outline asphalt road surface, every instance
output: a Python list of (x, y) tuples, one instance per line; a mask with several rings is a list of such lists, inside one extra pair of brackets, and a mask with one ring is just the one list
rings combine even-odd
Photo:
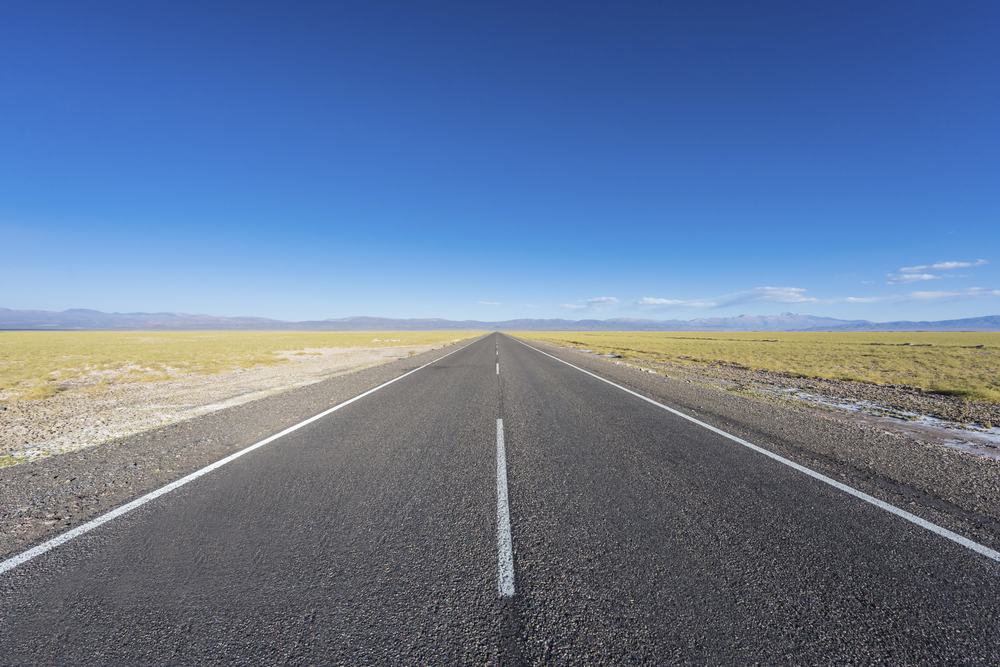
[(105, 665), (152, 664), (1000, 664), (1000, 563), (502, 335), (494, 333), (0, 575), (0, 664)]

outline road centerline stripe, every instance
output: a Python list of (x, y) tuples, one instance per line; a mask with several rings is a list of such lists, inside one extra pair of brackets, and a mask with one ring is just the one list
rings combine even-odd
[(512, 550), (512, 543), (509, 512), (504, 434), (502, 419), (498, 417), (497, 422), (497, 520), (498, 542), (498, 589), (500, 597), (512, 597), (514, 593), (514, 572)]
[(600, 376), (529, 345), (524, 341), (514, 339), (526, 347), (639, 398), (728, 439), (840, 490), (846, 493), (980, 554), (1000, 563), (1000, 552), (999, 552), (897, 507), (783, 457), (656, 401), (639, 393), (626, 388)]
[(20, 565), (139, 507), (235, 460), (254, 450), (259, 448), (324, 417), (391, 384), (431, 365), (463, 349), (472, 343), (468, 343), (432, 361), (360, 394), (280, 432), (230, 455), (106, 513), (75, 528), (0, 563), (0, 576)]

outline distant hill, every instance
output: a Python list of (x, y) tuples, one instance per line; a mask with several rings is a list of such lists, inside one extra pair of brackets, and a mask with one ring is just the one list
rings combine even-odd
[(314, 321), (289, 322), (257, 317), (221, 317), (201, 314), (167, 313), (105, 313), (93, 310), (75, 309), (60, 312), (0, 309), (0, 330), (155, 330), (174, 331), (197, 330), (270, 331), (426, 331), (430, 330), (505, 331), (789, 331), (1000, 331), (1000, 315), (934, 322), (898, 322), (876, 323), (865, 321), (852, 321), (787, 313), (770, 316), (742, 316), (725, 318), (702, 318), (691, 320), (662, 320), (627, 318), (571, 320), (559, 319), (524, 319), (489, 322), (473, 320), (458, 321), (442, 319), (396, 319), (372, 317), (355, 317)]
[(879, 323), (865, 322), (850, 322), (830, 327), (818, 327), (804, 330), (809, 331), (899, 331), (903, 332), (914, 331), (1000, 331), (1000, 316), (986, 316), (984, 317), (937, 321), (900, 321)]
[(267, 330), (272, 328), (281, 329), (288, 323), (263, 318), (249, 317), (219, 317), (207, 315), (193, 315), (181, 313), (107, 313), (85, 309), (72, 309), (61, 312), (30, 310), (11, 310), (0, 307), (0, 329), (13, 330), (240, 330)]

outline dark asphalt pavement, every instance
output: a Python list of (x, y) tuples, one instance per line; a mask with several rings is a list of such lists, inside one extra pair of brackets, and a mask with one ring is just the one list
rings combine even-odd
[[(150, 664), (1000, 664), (1000, 564), (872, 506), (501, 335), (492, 335), (0, 576), (0, 664), (105, 665)], [(514, 598), (498, 595), (496, 419), (504, 424), (515, 575)]]

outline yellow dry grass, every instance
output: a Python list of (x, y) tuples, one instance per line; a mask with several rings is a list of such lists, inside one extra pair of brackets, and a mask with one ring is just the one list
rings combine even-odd
[(704, 365), (725, 364), (752, 369), (776, 371), (799, 376), (885, 384), (900, 384), (972, 400), (1000, 402), (1000, 333), (985, 332), (845, 333), (764, 332), (742, 333), (646, 332), (519, 332), (514, 334), (522, 338), (547, 341), (602, 353), (618, 354), (625, 358), (642, 358), (657, 362)]
[(286, 363), (287, 359), (277, 353), (330, 348), (369, 348), (441, 345), (478, 335), (470, 332), (60, 332), (16, 331), (0, 333), (0, 391), (12, 399), (41, 399), (57, 394), (70, 380), (105, 376), (93, 382), (160, 381), (185, 373), (209, 374), (263, 365)]

